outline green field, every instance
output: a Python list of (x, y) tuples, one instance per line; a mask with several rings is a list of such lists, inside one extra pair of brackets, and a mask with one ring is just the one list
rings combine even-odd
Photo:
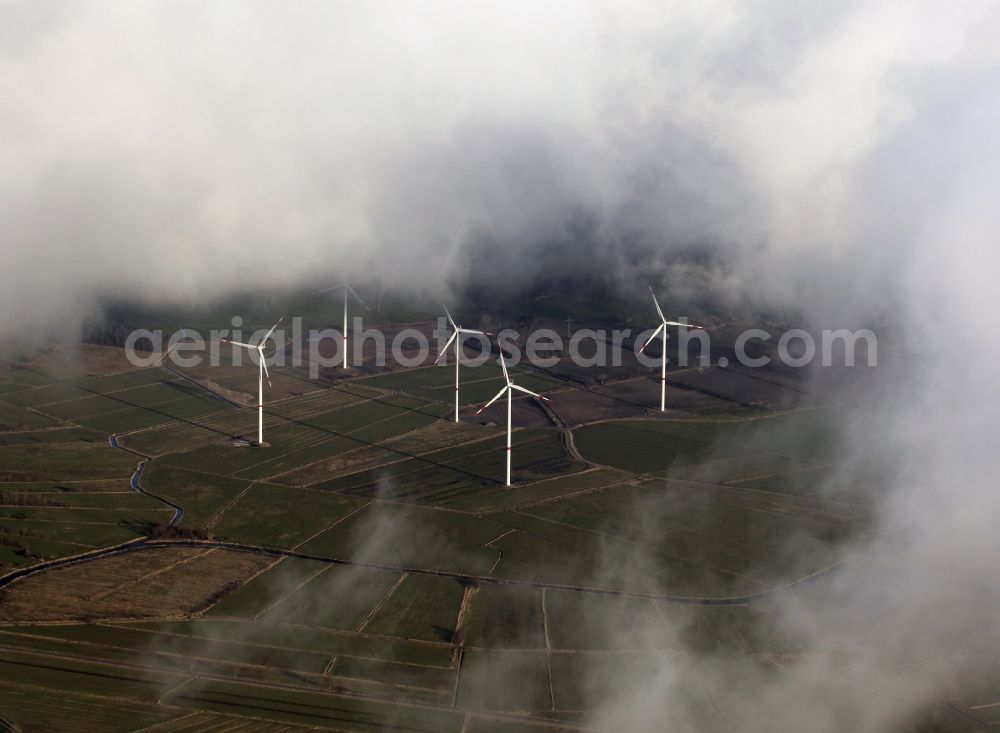
[(575, 432), (577, 446), (585, 457), (598, 463), (638, 473), (668, 474), (672, 478), (687, 478), (715, 483), (721, 483), (773, 473), (823, 466), (836, 455), (837, 439), (830, 426), (833, 420), (829, 410), (805, 410), (800, 413), (742, 420), (666, 421), (610, 421), (578, 428)]
[[(491, 412), (475, 418), (470, 406), (492, 397), (501, 384), (496, 363), (462, 368), (462, 422), (452, 422), (452, 368), (396, 369), (374, 376), (359, 370), (309, 381), (300, 369), (274, 368), (265, 406), (265, 448), (240, 439), (256, 436), (256, 371), (249, 366), (186, 370), (200, 385), (162, 369), (130, 370), (111, 347), (87, 347), (87, 368), (74, 373), (74, 357), (51, 352), (30, 366), (0, 368), (0, 572), (152, 537), (136, 549), (46, 569), (0, 588), (0, 717), (27, 731), (302, 733), (317, 730), (494, 733), (588, 729), (593, 713), (609, 695), (624, 699), (644, 680), (658, 678), (685, 703), (663, 720), (721, 720), (729, 714), (725, 676), (710, 677), (696, 658), (766, 676), (803, 652), (794, 622), (780, 617), (766, 593), (843, 562), (842, 542), (867, 536), (874, 494), (886, 479), (878, 466), (840, 467), (838, 439), (828, 426), (839, 408), (819, 406), (771, 383), (759, 388), (766, 404), (795, 403), (795, 410), (776, 415), (742, 397), (748, 377), (688, 374), (675, 411), (664, 420), (646, 409), (657, 388), (630, 364), (600, 377), (565, 362), (549, 370), (514, 370), (518, 384), (553, 395), (550, 414), (519, 401), (515, 414), (512, 488), (503, 485), (505, 436)], [(579, 414), (603, 399), (614, 408), (584, 420)], [(157, 496), (184, 509), (178, 527), (167, 527), (174, 514)], [(641, 593), (725, 604), (677, 603)], [(131, 477), (141, 460), (146, 464), (134, 487)], [(215, 542), (240, 543), (238, 552)]]
[(391, 595), (387, 597), (363, 628), (368, 633), (425, 641), (452, 642), (457, 617), (464, 590), (463, 584), (454, 579), (423, 575), (407, 575)]

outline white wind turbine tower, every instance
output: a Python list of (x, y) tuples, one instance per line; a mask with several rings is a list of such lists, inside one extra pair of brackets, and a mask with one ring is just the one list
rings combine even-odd
[(704, 330), (702, 326), (693, 325), (676, 321), (668, 321), (665, 317), (651, 286), (650, 291), (652, 297), (658, 314), (661, 320), (661, 324), (654, 332), (640, 349), (641, 353), (655, 339), (657, 335), (662, 333), (661, 364), (661, 411), (665, 411), (666, 375), (666, 364), (667, 360), (666, 351), (666, 342), (667, 338), (666, 329), (667, 326), (676, 326), (688, 328), (692, 328)]
[(459, 422), (459, 372), (461, 349), (461, 334), (473, 334), (490, 335), (486, 332), (472, 329), (467, 329), (457, 325), (447, 308), (443, 306), (449, 322), (453, 330), (452, 334), (442, 349), (434, 364), (436, 365), (446, 353), (449, 346), (454, 342), (455, 346), (455, 384), (454, 389), (455, 411), (455, 423)]
[(512, 448), (511, 444), (512, 424), (512, 391), (516, 390), (542, 400), (548, 401), (549, 399), (515, 384), (510, 380), (505, 363), (505, 357), (501, 347), (500, 362), (503, 369), (503, 373), (506, 384), (497, 394), (476, 413), (478, 415), (499, 399), (506, 393), (507, 397), (507, 430), (506, 453), (506, 485), (511, 486), (511, 454)]
[(263, 352), (266, 343), (282, 320), (280, 318), (256, 345), (236, 341), (226, 338), (220, 339), (224, 342), (237, 346), (256, 350), (258, 354), (259, 366), (258, 399), (258, 445), (263, 445), (263, 383), (266, 375), (269, 388), (271, 384)]
[(370, 310), (365, 303), (347, 282), (317, 291), (319, 293), (324, 293), (343, 288), (343, 353), (342, 368), (346, 369), (348, 365), (348, 296), (351, 295), (364, 307), (366, 311)]

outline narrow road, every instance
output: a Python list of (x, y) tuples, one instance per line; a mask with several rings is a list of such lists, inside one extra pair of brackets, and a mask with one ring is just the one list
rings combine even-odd
[(289, 557), (346, 566), (457, 579), (462, 582), (578, 592), (592, 595), (611, 596), (661, 601), (689, 605), (723, 606), (744, 605), (770, 597), (818, 579), (841, 567), (846, 561), (838, 562), (798, 579), (776, 587), (739, 596), (717, 597), (700, 597), (609, 588), (467, 574), (451, 571), (350, 560), (285, 549), (215, 540), (173, 539), (154, 540), (142, 538), (119, 545), (44, 562), (25, 568), (19, 569), (0, 577), (0, 589), (22, 578), (64, 565), (90, 561), (116, 554), (170, 547), (205, 547), (276, 557)]

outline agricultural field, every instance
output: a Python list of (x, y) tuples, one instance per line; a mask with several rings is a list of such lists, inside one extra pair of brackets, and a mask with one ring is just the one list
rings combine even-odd
[[(511, 370), (516, 382), (551, 398), (544, 406), (520, 396), (513, 406), (512, 487), (504, 486), (506, 404), (475, 413), (503, 385), (497, 363), (461, 367), (460, 422), (453, 422), (453, 369), (421, 366), (330, 368), (314, 381), (300, 368), (273, 367), (264, 415), (265, 447), (256, 447), (256, 374), (251, 365), (190, 369), (132, 368), (114, 347), (83, 346), (46, 351), (0, 368), (0, 718), (13, 731), (174, 731), (412, 731), (478, 733), (585, 730), (596, 713), (614, 722), (610, 698), (623, 699), (643, 680), (662, 678), (684, 704), (670, 714), (706, 730), (726, 730), (739, 715), (715, 666), (773, 675), (803, 653), (795, 625), (769, 600), (802, 584), (822, 584), (826, 573), (851, 559), (842, 548), (870, 533), (872, 497), (886, 481), (878, 466), (840, 466), (837, 436), (829, 427), (841, 406), (805, 394), (795, 374), (671, 367), (667, 413), (659, 413), (658, 374), (633, 360), (596, 375), (563, 359), (552, 368)], [(987, 684), (964, 688), (949, 706), (987, 723), (995, 694)]]

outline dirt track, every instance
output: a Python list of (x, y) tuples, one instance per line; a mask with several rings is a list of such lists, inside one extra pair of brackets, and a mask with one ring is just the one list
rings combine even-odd
[(103, 557), (126, 552), (134, 552), (166, 547), (197, 547), (212, 548), (277, 557), (290, 557), (338, 565), (451, 578), (467, 583), (502, 585), (527, 588), (560, 590), (596, 595), (634, 598), (690, 605), (726, 606), (743, 605), (765, 599), (790, 589), (818, 579), (842, 566), (845, 562), (839, 562), (784, 585), (745, 595), (724, 597), (697, 597), (545, 582), (466, 574), (450, 571), (356, 561), (290, 550), (214, 540), (195, 540), (181, 539), (157, 540), (139, 539), (121, 545), (45, 562), (26, 568), (19, 569), (0, 577), (0, 589), (22, 578), (66, 565), (92, 561)]

